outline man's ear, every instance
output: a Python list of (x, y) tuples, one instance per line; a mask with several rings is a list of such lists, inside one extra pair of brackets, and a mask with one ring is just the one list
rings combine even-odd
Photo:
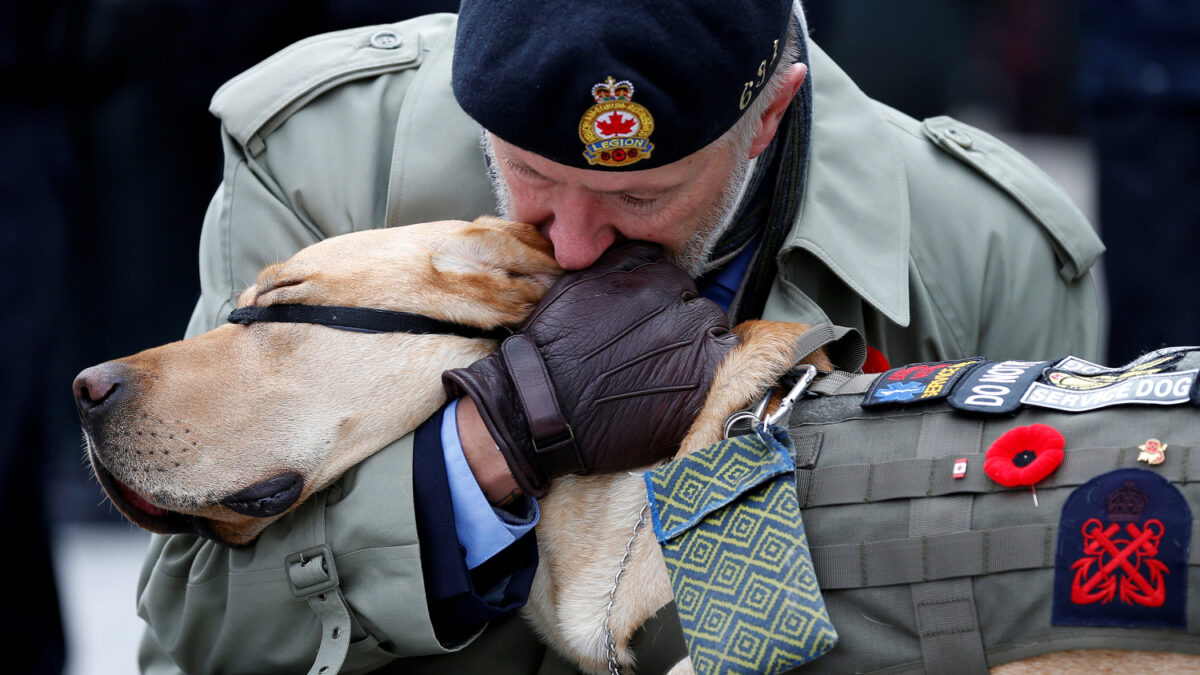
[(777, 132), (780, 122), (788, 107), (806, 78), (807, 72), (807, 64), (797, 63), (789, 67), (782, 86), (777, 92), (774, 99), (758, 122), (756, 132), (749, 150), (749, 158), (757, 157), (765, 150)]

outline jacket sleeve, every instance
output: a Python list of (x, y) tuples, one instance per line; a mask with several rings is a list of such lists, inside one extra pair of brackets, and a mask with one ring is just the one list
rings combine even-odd
[(442, 414), (438, 413), (414, 431), (413, 478), (417, 532), (422, 545), (420, 549), (426, 601), (436, 635), (441, 643), (447, 645), (460, 644), (484, 628), (487, 623), (517, 611), (526, 604), (537, 563), (536, 541), (532, 530), (474, 568), (468, 569), (465, 550), (456, 534), (456, 513), (453, 506), (447, 468), (444, 458), (440, 432)]
[[(301, 248), (330, 236), (381, 226), (441, 218), (471, 218), (491, 210), (476, 128), (454, 123), (462, 111), (441, 112), (438, 131), (420, 133), (433, 102), (453, 101), (447, 82), (418, 97), (418, 82), (435, 78), (426, 66), (452, 50), (453, 16), (437, 15), (387, 26), (377, 26), (317, 36), (289, 48), (225, 85), (214, 99), (212, 110), (221, 120), (226, 161), (222, 181), (206, 214), (200, 245), (201, 295), (187, 330), (190, 337), (219, 325), (263, 266), (286, 259)], [(233, 551), (191, 535), (155, 536), (147, 554), (137, 592), (138, 614), (148, 623), (139, 658), (146, 672), (305, 672), (312, 663), (323, 634), (320, 620), (289, 583), (285, 558), (304, 550), (327, 545), (339, 583), (335, 593), (350, 613), (350, 649), (342, 672), (364, 672), (398, 657), (452, 652), (437, 639), (428, 610), (414, 506), (412, 435), (384, 448), (264, 532), (254, 545)], [(444, 190), (394, 205), (403, 190), (392, 184), (397, 160), (427, 161), (436, 156), (440, 169), (465, 176), (457, 183), (439, 178)], [(443, 213), (424, 213), (421, 208), (446, 203)], [(398, 39), (372, 40), (381, 32), (391, 32)]]
[(340, 583), (326, 593), (334, 603), (343, 603), (351, 616), (350, 646), (342, 672), (368, 671), (397, 658), (448, 653), (468, 644), (489, 622), (510, 614), (525, 604), (537, 562), (536, 544), (531, 532), (474, 570), (469, 570), (457, 541), (438, 432), (439, 414), (412, 434), (370, 457), (325, 492), (319, 494), (271, 527), (250, 547), (233, 551), (192, 535), (154, 536), (138, 585), (138, 613), (148, 624), (139, 653), (143, 672), (303, 672), (311, 665), (322, 639), (322, 622), (289, 580), (288, 559), (296, 553), (328, 546), (333, 558), (330, 567)]
[(292, 554), (326, 544), (333, 553), (331, 566), (339, 581), (335, 602), (345, 602), (352, 618), (349, 653), (342, 672), (359, 672), (379, 666), (399, 656), (444, 653), (428, 614), (412, 500), (412, 435), (369, 457), (328, 490), (317, 495), (272, 526), (250, 547), (232, 550), (191, 535), (154, 536), (138, 584), (137, 613), (148, 623), (139, 656), (145, 672), (304, 672), (311, 665), (322, 637), (320, 620), (290, 584), (285, 560)]

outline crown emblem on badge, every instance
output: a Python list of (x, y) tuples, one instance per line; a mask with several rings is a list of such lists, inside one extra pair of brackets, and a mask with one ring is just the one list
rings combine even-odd
[(594, 85), (590, 92), (595, 103), (584, 113), (579, 126), (579, 137), (586, 146), (583, 153), (589, 164), (616, 167), (628, 166), (651, 156), (654, 146), (648, 139), (654, 129), (654, 119), (645, 107), (632, 101), (634, 90), (633, 84), (627, 80), (618, 81), (610, 76), (603, 81)]
[(1126, 481), (1124, 485), (1108, 495), (1105, 500), (1105, 506), (1111, 522), (1128, 522), (1138, 520), (1149, 502), (1145, 493), (1137, 487), (1133, 481)]
[(593, 86), (592, 91), (592, 95), (596, 103), (612, 100), (622, 100), (631, 101), (634, 90), (632, 83), (627, 80), (616, 81), (610, 76), (604, 81)]

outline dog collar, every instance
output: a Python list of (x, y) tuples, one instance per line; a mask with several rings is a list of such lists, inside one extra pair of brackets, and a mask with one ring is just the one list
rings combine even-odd
[(239, 324), (249, 324), (259, 322), (305, 323), (322, 325), (337, 329), (372, 333), (451, 334), (463, 337), (501, 340), (512, 333), (509, 329), (502, 327), (487, 329), (434, 319), (420, 314), (368, 308), (293, 304), (277, 304), (266, 306), (248, 306), (235, 309), (229, 314), (227, 322)]

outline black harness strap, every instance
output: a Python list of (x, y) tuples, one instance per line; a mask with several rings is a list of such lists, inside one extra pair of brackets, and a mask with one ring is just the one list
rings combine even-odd
[(629, 647), (638, 661), (636, 671), (638, 675), (664, 675), (678, 663), (689, 655), (675, 604), (673, 600), (658, 610), (641, 625), (630, 638)]
[(502, 340), (512, 333), (509, 329), (502, 327), (487, 329), (439, 320), (418, 314), (369, 308), (291, 304), (279, 304), (261, 307), (247, 306), (233, 310), (227, 319), (229, 323), (244, 324), (264, 322), (304, 323), (322, 325), (338, 329), (372, 333), (450, 334), (463, 337)]

